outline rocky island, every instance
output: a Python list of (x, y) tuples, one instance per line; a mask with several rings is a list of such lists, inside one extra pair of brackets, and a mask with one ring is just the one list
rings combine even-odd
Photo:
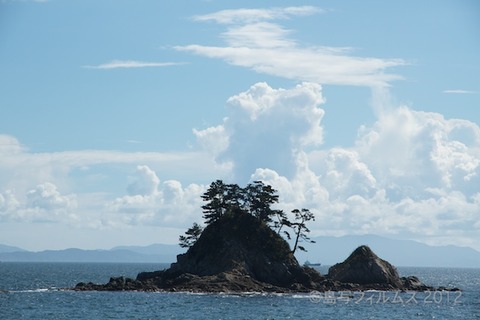
[[(400, 277), (395, 267), (380, 258), (367, 246), (360, 246), (343, 262), (331, 267), (327, 275), (322, 275), (316, 270), (307, 266), (301, 266), (296, 259), (287, 241), (281, 236), (279, 231), (283, 225), (295, 226), (295, 222), (289, 222), (284, 219), (275, 231), (269, 224), (271, 215), (280, 215), (284, 213), (265, 205), (265, 195), (272, 195), (275, 191), (262, 184), (257, 183), (257, 194), (266, 191), (262, 196), (263, 202), (255, 204), (262, 209), (255, 211), (251, 204), (256, 202), (248, 199), (249, 208), (243, 203), (223, 189), (212, 191), (213, 183), (203, 198), (211, 202), (203, 207), (208, 224), (198, 237), (188, 245), (189, 249), (186, 253), (177, 256), (177, 261), (167, 269), (153, 272), (142, 272), (134, 279), (113, 276), (107, 284), (79, 283), (72, 289), (79, 291), (170, 291), (193, 292), (276, 292), (281, 293), (323, 291), (403, 290), (423, 291), (437, 289), (424, 284), (416, 277)], [(301, 229), (297, 229), (295, 248), (301, 235)], [(272, 198), (270, 204), (277, 199)], [(303, 234), (304, 240), (308, 238)]]

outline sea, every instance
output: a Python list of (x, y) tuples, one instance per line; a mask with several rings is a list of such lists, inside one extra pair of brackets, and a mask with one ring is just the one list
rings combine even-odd
[[(379, 291), (357, 292), (313, 292), (298, 294), (264, 294), (247, 292), (240, 294), (203, 294), (159, 292), (155, 293), (137, 292), (77, 292), (67, 289), (73, 287), (79, 282), (88, 282), (105, 283), (113, 276), (135, 277), (139, 272), (165, 269), (169, 264), (95, 263), (34, 263), (0, 262), (0, 319), (181, 319), (480, 319), (480, 269), (466, 268), (430, 268), (398, 267), (401, 276), (416, 275), (425, 283), (434, 286), (458, 287), (463, 290), (458, 292), (442, 291), (418, 292), (383, 292)], [(326, 274), (327, 267), (320, 266), (319, 271)]]

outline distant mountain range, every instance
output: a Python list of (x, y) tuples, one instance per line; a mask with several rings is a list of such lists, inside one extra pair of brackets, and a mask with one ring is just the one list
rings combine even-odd
[(16, 252), (27, 251), (18, 247), (11, 246), (5, 245), (0, 244), (0, 253), (5, 253)]
[(17, 248), (8, 246), (0, 245), (0, 261), (5, 262), (107, 262), (146, 263), (169, 263), (175, 261), (177, 254), (182, 253), (182, 249), (177, 245), (154, 244), (149, 246), (142, 247), (132, 246), (116, 247), (109, 250), (85, 250), (73, 248), (62, 250), (49, 250), (37, 252), (32, 252)]
[(396, 266), (439, 267), (469, 267), (480, 268), (480, 252), (468, 247), (450, 246), (431, 246), (416, 241), (408, 240), (399, 240), (391, 239), (374, 235), (363, 235), (359, 236), (327, 237), (314, 237), (315, 244), (303, 244), (308, 251), (295, 253), (299, 261), (309, 260), (311, 263), (319, 262), (325, 265), (332, 265), (346, 259), (354, 249), (361, 245), (367, 245), (381, 258), (388, 261)]
[[(471, 248), (454, 246), (431, 246), (409, 240), (397, 240), (371, 235), (364, 235), (360, 236), (326, 237), (315, 237), (316, 244), (304, 244), (308, 252), (296, 252), (297, 259), (302, 263), (307, 260), (313, 263), (319, 262), (325, 265), (331, 265), (345, 260), (352, 251), (360, 245), (368, 245), (379, 256), (396, 266), (443, 267), (473, 267), (480, 268), (480, 252)], [(147, 246), (121, 246), (106, 250), (83, 250), (79, 249), (49, 250), (38, 252), (32, 252), (16, 247), (0, 245), (0, 261), (7, 262), (118, 262), (141, 263), (170, 263), (176, 261), (176, 255), (186, 251), (177, 245), (154, 244)]]

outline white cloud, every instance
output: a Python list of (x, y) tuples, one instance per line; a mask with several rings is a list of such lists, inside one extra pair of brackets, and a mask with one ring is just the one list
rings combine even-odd
[(377, 181), (370, 171), (366, 164), (359, 160), (359, 155), (356, 151), (337, 148), (329, 150), (322, 164), (324, 171), (322, 171), (322, 182), (329, 191), (332, 197), (341, 197), (344, 199), (352, 195), (359, 195), (363, 197), (372, 196), (377, 185)]
[(478, 92), (474, 91), (461, 89), (451, 89), (449, 90), (444, 90), (443, 93), (450, 94), (474, 94)]
[(108, 219), (116, 219), (125, 225), (134, 224), (150, 224), (183, 226), (190, 223), (192, 219), (199, 221), (201, 220), (201, 196), (206, 188), (202, 185), (192, 184), (184, 188), (179, 181), (173, 180), (168, 180), (161, 183), (156, 173), (147, 166), (137, 166), (137, 175), (132, 183), (128, 185), (127, 190), (129, 194), (118, 198), (107, 204), (106, 210), (116, 213)]
[(324, 102), (319, 84), (305, 83), (288, 90), (282, 89), (273, 89), (265, 83), (257, 83), (248, 90), (228, 99), (228, 103), (230, 114), (224, 121), (223, 125), (194, 131), (200, 144), (204, 146), (214, 146), (217, 153), (217, 159), (221, 162), (233, 162), (235, 178), (243, 182), (247, 181), (256, 168), (269, 168), (288, 176), (293, 174), (291, 170), (296, 159), (296, 149), (306, 147), (320, 145), (323, 140), (323, 131), (320, 124), (325, 111), (317, 107)]
[(155, 172), (147, 166), (143, 165), (144, 166), (137, 166), (136, 176), (132, 182), (128, 185), (127, 190), (130, 195), (152, 195), (157, 192), (160, 181)]
[(290, 79), (327, 84), (333, 84), (378, 87), (388, 86), (389, 82), (402, 78), (398, 75), (386, 73), (387, 68), (408, 64), (400, 59), (383, 59), (352, 56), (346, 48), (326, 47), (307, 47), (299, 45), (295, 40), (289, 38), (291, 31), (271, 21), (277, 19), (284, 19), (290, 16), (312, 14), (322, 10), (312, 7), (288, 7), (290, 8), (226, 10), (194, 18), (199, 21), (213, 21), (227, 25), (227, 29), (221, 36), (226, 42), (226, 46), (216, 47), (195, 44), (174, 47), (178, 50), (186, 51), (212, 58), (222, 59), (231, 64), (250, 68), (258, 72)]
[[(320, 108), (325, 102), (320, 84), (303, 83), (289, 89), (275, 89), (264, 83), (257, 83), (247, 90), (228, 99), (228, 115), (221, 124), (202, 130), (193, 131), (200, 145), (206, 152), (168, 154), (154, 153), (129, 153), (110, 151), (78, 151), (51, 153), (31, 153), (12, 136), (0, 136), (0, 220), (5, 221), (53, 221), (92, 228), (124, 228), (131, 225), (173, 227), (186, 227), (194, 221), (201, 222), (201, 195), (206, 187), (201, 184), (182, 185), (181, 179), (160, 181), (159, 177), (167, 172), (170, 178), (182, 174), (186, 169), (193, 182), (199, 170), (209, 181), (230, 175), (229, 167), (235, 177), (233, 181), (242, 185), (251, 180), (262, 180), (279, 190), (282, 208), (286, 210), (305, 207), (316, 213), (318, 220), (311, 225), (313, 234), (338, 235), (356, 233), (392, 234), (434, 242), (471, 244), (478, 240), (480, 201), (480, 127), (467, 120), (447, 119), (436, 113), (416, 111), (406, 107), (378, 107), (378, 120), (371, 125), (360, 128), (357, 141), (352, 148), (322, 148), (324, 110)], [(104, 191), (93, 194), (64, 194), (58, 190), (71, 190), (69, 176), (75, 168), (78, 174), (87, 174), (96, 164), (112, 168), (112, 164), (136, 169), (129, 181), (125, 182), (126, 193), (119, 196)], [(218, 163), (209, 159), (213, 155)], [(380, 98), (377, 103), (386, 103)]]
[(302, 6), (298, 7), (273, 8), (269, 9), (245, 9), (223, 10), (210, 14), (195, 16), (194, 19), (198, 21), (214, 21), (221, 24), (250, 23), (267, 20), (286, 19), (292, 16), (299, 16), (310, 15), (316, 13), (323, 12), (323, 10), (319, 8), (311, 6)]
[[(112, 228), (123, 228), (131, 224), (151, 223), (158, 224), (168, 220), (173, 225), (184, 223), (191, 217), (201, 221), (200, 197), (202, 186), (194, 184), (183, 187), (184, 191), (183, 195), (174, 199), (164, 198), (162, 191), (168, 187), (157, 178), (159, 173), (187, 181), (200, 181), (205, 183), (226, 176), (229, 171), (228, 167), (218, 164), (205, 152), (160, 153), (156, 152), (124, 152), (105, 150), (84, 150), (43, 153), (32, 153), (12, 136), (0, 135), (0, 220), (5, 221), (34, 222), (43, 221), (56, 222), (71, 226), (99, 229)], [(131, 179), (125, 185), (128, 194), (121, 196), (115, 189), (119, 182), (124, 183), (127, 178)], [(138, 162), (144, 164), (130, 177), (126, 177), (126, 173), (137, 167)], [(60, 190), (67, 190), (68, 194), (64, 195)]]
[(1, 220), (8, 220), (11, 215), (13, 215), (20, 206), (19, 202), (16, 198), (14, 194), (11, 190), (7, 190), (2, 193), (0, 193), (0, 216)]
[[(261, 180), (279, 190), (282, 208), (287, 209), (308, 207), (319, 217), (311, 226), (315, 234), (337, 235), (359, 233), (393, 234), (433, 242), (437, 239), (452, 244), (461, 239), (462, 243), (471, 243), (478, 238), (480, 203), (478, 189), (480, 182), (480, 128), (476, 124), (466, 120), (446, 119), (438, 113), (416, 111), (406, 107), (378, 106), (378, 119), (372, 126), (360, 128), (358, 139), (353, 147), (322, 149), (321, 144), (323, 137), (321, 123), (324, 111), (317, 107), (324, 102), (319, 85), (303, 84), (291, 89), (274, 89), (262, 82), (228, 100), (229, 114), (221, 126), (195, 131), (200, 142), (204, 139), (210, 139), (208, 145), (222, 145), (216, 160), (232, 162), (237, 182), (244, 180)], [(382, 96), (376, 103), (387, 103), (388, 97)]]
[(25, 149), (15, 137), (8, 135), (0, 134), (0, 155), (7, 154), (18, 154), (24, 151), (25, 151)]
[(221, 153), (226, 150), (229, 144), (229, 138), (225, 131), (225, 127), (222, 125), (217, 125), (219, 126), (212, 127), (202, 130), (193, 129), (193, 132), (196, 137), (198, 142), (202, 148), (202, 149), (215, 156)]
[(363, 128), (356, 146), (362, 160), (366, 163), (380, 184), (392, 192), (397, 192), (399, 196), (406, 196), (417, 197), (425, 192), (426, 188), (440, 188), (450, 190), (460, 190), (466, 194), (471, 195), (480, 181), (480, 128), (475, 124), (466, 120), (446, 120), (440, 114), (414, 111), (405, 107), (399, 107), (381, 116), (377, 122), (370, 128)]
[(72, 188), (68, 175), (73, 171), (87, 178), (90, 175), (96, 175), (90, 171), (98, 171), (97, 168), (109, 168), (110, 171), (115, 169), (117, 175), (123, 174), (139, 163), (143, 163), (160, 172), (192, 181), (204, 181), (224, 176), (227, 168), (217, 165), (206, 152), (179, 152), (175, 153), (147, 152), (124, 152), (108, 150), (84, 150), (38, 153), (31, 152), (20, 144), (18, 140), (12, 136), (0, 135), (0, 190), (11, 189), (18, 195), (25, 194), (32, 186), (49, 181), (60, 187)]
[(55, 185), (51, 183), (47, 182), (46, 183), (38, 185), (33, 189), (28, 192), (26, 196), (26, 206), (29, 208), (36, 208), (47, 211), (68, 210), (76, 208), (76, 201), (74, 196), (62, 196)]
[(150, 62), (130, 60), (114, 60), (109, 62), (98, 65), (91, 65), (83, 66), (83, 68), (92, 69), (107, 69), (132, 68), (136, 68), (159, 67), (166, 67), (171, 66), (184, 65), (184, 62)]
[(10, 189), (0, 194), (0, 217), (3, 221), (42, 222), (48, 221), (72, 223), (78, 219), (75, 213), (77, 206), (77, 202), (76, 195), (72, 194), (66, 195), (62, 195), (58, 190), (56, 185), (48, 182), (39, 185), (25, 193), (25, 198), (18, 200), (14, 193)]

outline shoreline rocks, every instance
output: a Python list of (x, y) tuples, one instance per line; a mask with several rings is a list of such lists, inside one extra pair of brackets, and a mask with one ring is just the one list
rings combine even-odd
[(322, 292), (331, 291), (365, 291), (369, 290), (386, 291), (459, 291), (459, 288), (433, 287), (422, 283), (416, 276), (400, 277), (395, 267), (386, 261), (379, 258), (367, 246), (360, 246), (343, 262), (332, 266), (327, 275), (323, 276), (313, 268), (301, 267), (308, 276), (308, 281), (303, 283), (297, 282), (292, 283), (288, 286), (282, 286), (260, 281), (247, 274), (244, 269), (238, 268), (211, 275), (200, 275), (189, 273), (182, 273), (172, 276), (172, 269), (150, 272), (139, 273), (136, 279), (121, 277), (112, 277), (107, 284), (81, 283), (77, 284), (73, 290), (78, 291), (124, 291), (165, 292), (221, 293), (240, 293), (251, 292), (274, 293), (306, 293), (314, 291)]
[[(400, 277), (395, 267), (380, 258), (367, 246), (360, 246), (343, 262), (332, 266), (326, 276), (322, 275), (314, 269), (306, 266), (300, 266), (286, 241), (264, 223), (251, 215), (239, 211), (226, 215), (207, 226), (198, 240), (186, 253), (177, 256), (177, 262), (172, 264), (170, 268), (159, 271), (139, 273), (135, 279), (123, 277), (112, 277), (107, 284), (79, 283), (72, 290), (79, 291), (157, 291), (227, 293), (261, 292), (272, 293), (286, 293), (338, 291), (362, 291), (371, 290), (390, 291), (394, 290), (409, 291), (437, 290), (424, 284), (416, 277)], [(459, 290), (442, 288), (446, 290)]]

